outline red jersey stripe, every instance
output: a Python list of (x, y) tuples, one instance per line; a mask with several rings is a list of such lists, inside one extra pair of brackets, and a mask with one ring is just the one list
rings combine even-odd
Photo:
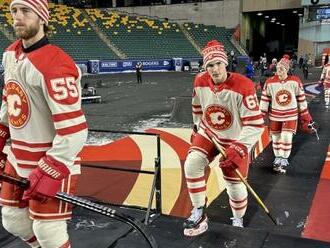
[(84, 115), (82, 111), (83, 110), (77, 110), (79, 111), (67, 112), (69, 113), (54, 114), (52, 117), (54, 122), (58, 122), (70, 119), (73, 119)]
[(76, 133), (85, 129), (87, 129), (87, 123), (85, 122), (81, 123), (80, 124), (65, 128), (59, 129), (56, 130), (58, 135), (61, 135), (62, 136), (71, 134)]
[(12, 139), (12, 143), (18, 145), (26, 146), (32, 148), (50, 148), (52, 145), (52, 143), (29, 143), (22, 141)]

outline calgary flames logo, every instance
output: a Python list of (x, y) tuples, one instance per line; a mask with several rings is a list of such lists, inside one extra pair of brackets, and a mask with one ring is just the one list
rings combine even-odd
[(206, 122), (207, 122), (209, 126), (217, 130), (225, 130), (229, 128), (232, 124), (232, 116), (230, 112), (225, 108), (222, 106), (216, 105), (212, 105), (206, 108), (205, 114)]
[(276, 93), (276, 101), (279, 105), (284, 106), (288, 105), (291, 101), (292, 97), (290, 92), (286, 90), (281, 90)]
[(9, 81), (6, 85), (7, 98), (8, 112), (8, 118), (10, 123), (12, 127), (17, 128), (21, 128), (25, 126), (30, 116), (30, 104), (27, 95), (19, 83), (15, 81)]

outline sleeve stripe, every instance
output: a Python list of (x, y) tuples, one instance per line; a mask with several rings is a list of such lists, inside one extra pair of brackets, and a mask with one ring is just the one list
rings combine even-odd
[(20, 149), (12, 148), (12, 152), (17, 160), (23, 160), (36, 162), (42, 157), (46, 154), (46, 151), (41, 151), (33, 152)]
[(29, 148), (50, 148), (52, 145), (52, 143), (29, 143), (17, 140), (12, 139), (11, 141), (13, 145), (14, 144), (28, 147)]
[(85, 129), (87, 129), (87, 124), (88, 123), (84, 122), (83, 123), (65, 128), (60, 129), (56, 129), (57, 134), (62, 136), (69, 135), (75, 133), (76, 133)]
[(241, 119), (243, 122), (246, 121), (258, 120), (262, 120), (263, 119), (262, 114), (258, 114), (260, 115), (251, 116), (243, 117)]
[(203, 113), (202, 111), (193, 111), (193, 114), (200, 115), (204, 114)]
[(283, 111), (272, 109), (270, 112), (271, 114), (283, 116), (287, 115), (296, 114), (298, 113), (298, 110), (296, 109), (288, 111)]
[(282, 115), (284, 116), (277, 115), (270, 113), (269, 116), (272, 117), (273, 117), (277, 119), (284, 119), (292, 117), (297, 117), (297, 114), (293, 114), (289, 115), (290, 114), (286, 115)]
[(54, 125), (56, 129), (61, 129), (69, 127), (80, 124), (81, 123), (86, 122), (85, 116), (83, 115), (82, 115), (78, 117), (73, 119), (69, 119), (58, 122), (54, 122)]
[(308, 109), (306, 108), (298, 113), (301, 115), (303, 115), (308, 113)]
[(257, 125), (259, 124), (243, 124), (243, 126), (249, 126), (257, 128), (264, 128), (264, 125), (262, 124)]
[(77, 110), (79, 111), (67, 112), (68, 113), (54, 114), (52, 117), (54, 122), (59, 122), (65, 120), (76, 118), (82, 116), (83, 114), (82, 110)]

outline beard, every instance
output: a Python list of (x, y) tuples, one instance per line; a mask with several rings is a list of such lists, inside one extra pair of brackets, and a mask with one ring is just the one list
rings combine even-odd
[(39, 31), (40, 27), (39, 25), (34, 25), (36, 26), (29, 26), (31, 27), (24, 26), (14, 27), (15, 33), (17, 37), (21, 39), (28, 40), (34, 37)]

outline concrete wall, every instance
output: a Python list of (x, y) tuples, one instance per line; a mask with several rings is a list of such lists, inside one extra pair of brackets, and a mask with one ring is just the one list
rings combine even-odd
[(301, 8), (301, 0), (241, 0), (242, 8), (242, 12), (253, 12), (257, 11), (274, 10), (278, 10), (294, 8)]
[(240, 0), (222, 0), (224, 1), (204, 2), (181, 4), (151, 6), (127, 7), (118, 8), (114, 9), (114, 11), (118, 10), (130, 13), (135, 13), (140, 15), (155, 16), (161, 18), (166, 18), (180, 22), (189, 22), (200, 23), (208, 25), (215, 25), (221, 27), (231, 28), (235, 28), (240, 22), (239, 18), (240, 14)]

